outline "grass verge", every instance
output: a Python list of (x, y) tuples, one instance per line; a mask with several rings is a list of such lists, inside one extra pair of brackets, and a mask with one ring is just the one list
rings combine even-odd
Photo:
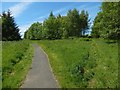
[(11, 89), (9, 88), (19, 88), (22, 83), (23, 79), (24, 80), (27, 73), (31, 65), (33, 53), (33, 49), (31, 43), (30, 45), (29, 41), (18, 41), (14, 42), (3, 42), (3, 49), (2, 54), (3, 58), (2, 61), (3, 59), (2, 66), (3, 70), (2, 77), (3, 75), (2, 82), (2, 87), (3, 89), (7, 88)]
[(0, 90), (2, 89), (2, 41), (0, 41)]

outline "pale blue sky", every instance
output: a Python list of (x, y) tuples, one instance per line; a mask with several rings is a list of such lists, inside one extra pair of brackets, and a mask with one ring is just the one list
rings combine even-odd
[(73, 9), (75, 8), (80, 11), (83, 10), (87, 10), (89, 14), (89, 17), (91, 20), (92, 23), (94, 19), (97, 14), (100, 10), (101, 2), (2, 2), (2, 11), (7, 11), (9, 9), (11, 10), (16, 22), (20, 29), (21, 35), (23, 35), (27, 28), (30, 27), (31, 24), (38, 21), (38, 22), (42, 22), (47, 18), (48, 18), (50, 12), (53, 11), (53, 14), (57, 16), (59, 13), (63, 16), (66, 15), (66, 14), (69, 9)]

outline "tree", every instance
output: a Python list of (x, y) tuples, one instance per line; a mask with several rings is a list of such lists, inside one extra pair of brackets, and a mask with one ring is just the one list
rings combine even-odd
[[(101, 14), (98, 14), (96, 19), (95, 19), (92, 33), (96, 32), (94, 31), (99, 32), (101, 38), (102, 37), (112, 39), (116, 39), (119, 37), (120, 29), (120, 21), (119, 23), (120, 19), (119, 15), (120, 11), (119, 13), (120, 9), (120, 2), (103, 2), (101, 7), (101, 11), (99, 13)], [(98, 25), (99, 29), (97, 27)], [(117, 35), (117, 38), (116, 37)]]
[(63, 32), (62, 27), (62, 16), (59, 14), (56, 19), (56, 23), (57, 27), (56, 28), (56, 37), (57, 39), (61, 39), (62, 37)]
[(62, 17), (59, 13), (57, 17), (57, 18), (61, 18)]
[(16, 40), (20, 40), (21, 38), (19, 31), (19, 29), (17, 25), (14, 20), (13, 15), (12, 17), (11, 13), (9, 9), (6, 13), (4, 11), (2, 14), (2, 40), (11, 40), (9, 41)]
[(68, 22), (69, 28), (68, 32), (69, 36), (79, 36), (81, 31), (80, 30), (80, 24), (79, 11), (78, 11), (75, 9), (71, 10), (69, 10), (67, 14)]
[(69, 10), (67, 14), (69, 28), (68, 32), (69, 36), (81, 36), (82, 35), (82, 31), (84, 36), (85, 32), (89, 27), (89, 21), (91, 20), (88, 19), (89, 15), (87, 11), (85, 12), (86, 11), (82, 10), (79, 16), (79, 11), (78, 11), (75, 9), (71, 10)]
[[(52, 12), (51, 12), (48, 19), (45, 20), (43, 24), (44, 28), (44, 31), (43, 31), (45, 35), (43, 36), (47, 36), (44, 38), (49, 39), (60, 39), (61, 37), (60, 24), (60, 23), (59, 19), (54, 16)], [(60, 18), (60, 17), (59, 16), (59, 18)]]
[(49, 39), (55, 39), (55, 17), (52, 12), (51, 12), (48, 19), (45, 20), (43, 24), (44, 26), (44, 32), (46, 33), (44, 33), (46, 37), (44, 38)]
[(103, 35), (102, 34), (101, 32), (105, 32), (102, 30), (104, 30), (103, 28), (103, 24), (104, 22), (102, 20), (103, 17), (102, 12), (99, 12), (95, 18), (92, 29), (92, 34), (91, 32), (92, 37), (97, 38), (98, 38)]
[(86, 31), (89, 27), (89, 23), (90, 19), (88, 19), (89, 15), (87, 11), (85, 12), (83, 9), (80, 14), (80, 24), (81, 34), (82, 36), (82, 32), (84, 36)]
[(2, 39), (2, 18), (0, 14), (0, 42)]
[(37, 23), (33, 23), (27, 31), (25, 32), (24, 37), (26, 39), (36, 40), (37, 39), (42, 39), (42, 23), (36, 22)]
[(24, 33), (24, 39), (28, 39), (28, 36), (27, 38), (28, 34), (27, 36), (28, 32), (28, 31), (27, 29)]
[(69, 21), (67, 16), (63, 16), (61, 19), (61, 28), (62, 34), (62, 38), (68, 38), (69, 36), (69, 32), (68, 34), (69, 30)]

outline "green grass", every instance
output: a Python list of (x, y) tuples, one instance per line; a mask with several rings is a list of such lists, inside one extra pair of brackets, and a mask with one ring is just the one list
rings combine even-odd
[(62, 88), (85, 88), (83, 87), (90, 88), (113, 88), (118, 87), (118, 50), (117, 43), (106, 43), (106, 41), (101, 39), (95, 39), (79, 38), (75, 38), (73, 39), (55, 40), (51, 40), (29, 41), (3, 42), (2, 45), (2, 49), (0, 49), (2, 52), (0, 55), (2, 55), (2, 74), (3, 88), (19, 88), (25, 78), (26, 75), (31, 65), (33, 52), (32, 43), (38, 43), (45, 51), (48, 55), (52, 69), (59, 83)]
[(0, 40), (0, 90), (1, 90), (2, 86), (2, 42)]
[(30, 67), (32, 61), (33, 49), (30, 43), (28, 42), (30, 41), (14, 41), (12, 42), (3, 42), (2, 45), (2, 88), (16, 88), (20, 87), (20, 84), (21, 86), (23, 80), (24, 80), (27, 73)]
[(59, 40), (54, 40), (48, 41), (50, 40), (37, 41), (40, 45), (45, 51), (48, 54), (50, 61), (51, 66), (56, 77), (59, 83), (62, 88), (76, 88), (80, 87), (80, 88), (84, 87), (95, 88), (113, 88), (118, 87), (118, 50), (117, 43), (107, 44), (104, 40), (100, 39), (94, 39), (90, 40), (85, 38), (86, 39), (79, 38), (81, 39), (77, 39)]

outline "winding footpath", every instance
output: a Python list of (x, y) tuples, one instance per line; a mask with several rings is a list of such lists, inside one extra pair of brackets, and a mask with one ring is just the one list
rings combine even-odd
[(51, 68), (49, 64), (48, 58), (47, 56), (40, 46), (36, 44), (33, 44), (34, 50), (35, 48), (34, 53), (34, 55), (31, 68), (27, 75), (25, 80), (22, 86), (20, 87), (23, 88), (59, 88), (59, 86), (55, 78), (53, 73), (52, 72)]

